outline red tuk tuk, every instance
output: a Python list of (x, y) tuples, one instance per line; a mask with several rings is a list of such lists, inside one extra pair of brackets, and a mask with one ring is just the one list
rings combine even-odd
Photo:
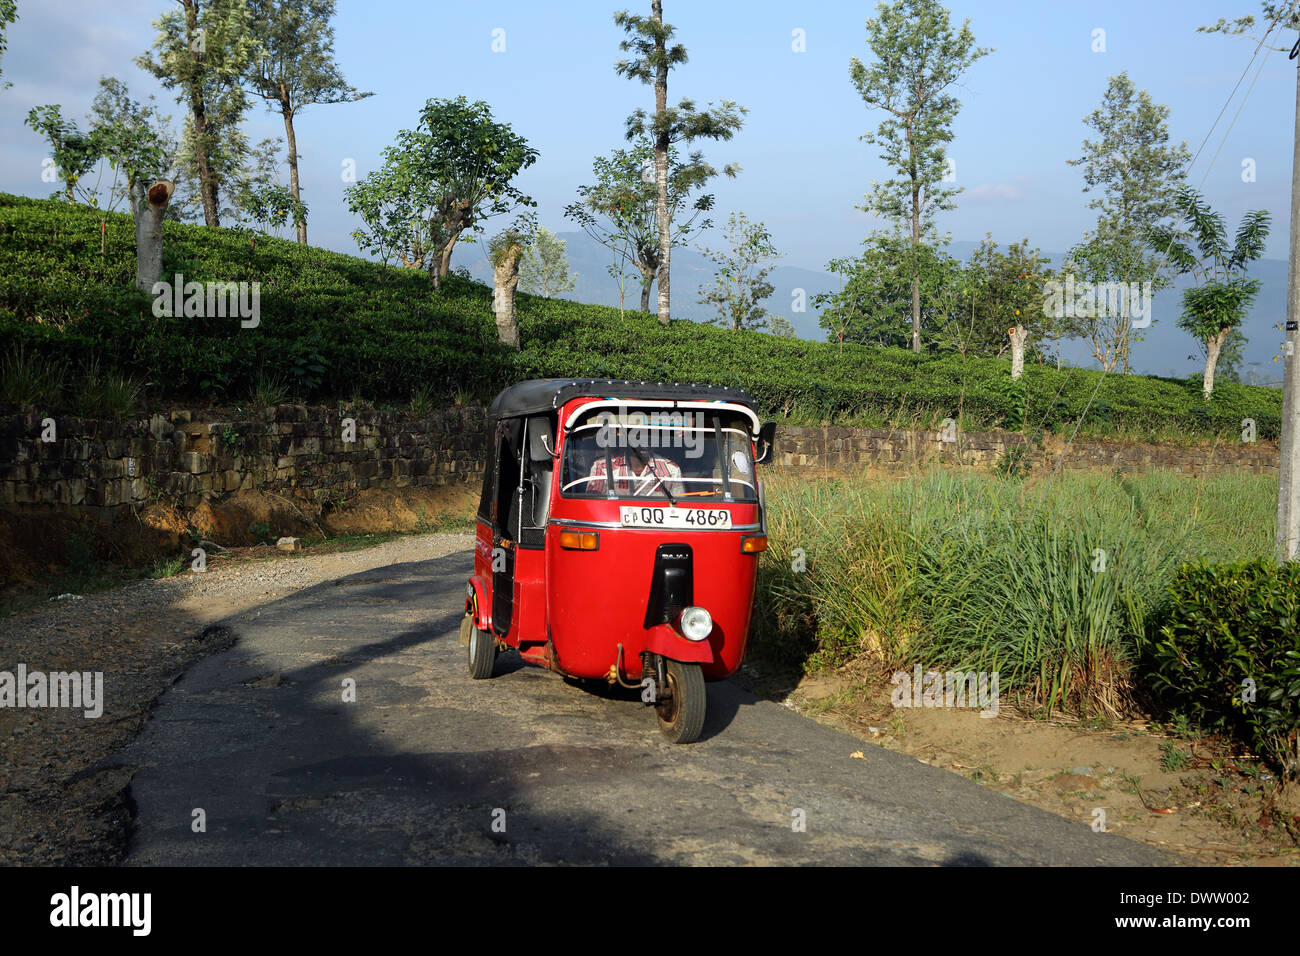
[(461, 638), (474, 679), (491, 677), (497, 652), (514, 648), (524, 660), (575, 678), (596, 678), (641, 690), (642, 700), (654, 705), (662, 732), (674, 742), (693, 742), (702, 730), (706, 706), (705, 681), (725, 679), (740, 667), (748, 641), (758, 555), (767, 547), (763, 490), (754, 466), (771, 461), (775, 423), (761, 424), (750, 397), (741, 389), (700, 385), (594, 380), (554, 379), (522, 382), (503, 391), (490, 406), (487, 462), (477, 518), (474, 574), (469, 580)]

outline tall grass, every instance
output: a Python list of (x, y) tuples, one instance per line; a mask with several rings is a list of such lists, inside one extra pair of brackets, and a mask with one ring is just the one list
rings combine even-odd
[(1120, 714), (1132, 703), (1127, 674), (1137, 640), (1160, 616), (1175, 568), (1188, 558), (1243, 559), (1271, 554), (1276, 478), (1246, 475), (1193, 479), (1162, 471), (1139, 476), (1069, 473), (1020, 481), (974, 471), (955, 473), (935, 470), (905, 478), (802, 481), (778, 476), (768, 487), (770, 548), (760, 565), (760, 594), (755, 631), (756, 645), (766, 656), (815, 668), (856, 661), (883, 675), (921, 662), (926, 668), (998, 671), (1000, 682), (1028, 706), (1084, 714)]

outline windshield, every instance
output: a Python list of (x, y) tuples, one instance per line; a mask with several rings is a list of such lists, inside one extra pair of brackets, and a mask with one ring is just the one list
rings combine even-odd
[(561, 491), (564, 497), (654, 499), (674, 503), (681, 498), (688, 502), (725, 501), (728, 490), (734, 501), (757, 501), (747, 419), (734, 413), (693, 410), (604, 409), (578, 420), (565, 441)]

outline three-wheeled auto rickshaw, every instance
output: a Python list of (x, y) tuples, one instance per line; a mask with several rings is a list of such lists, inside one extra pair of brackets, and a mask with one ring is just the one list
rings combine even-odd
[(763, 492), (754, 467), (772, 460), (775, 424), (762, 424), (749, 396), (741, 389), (701, 385), (574, 379), (525, 380), (500, 393), (489, 408), (486, 469), (477, 518), (474, 574), (469, 580), (461, 638), (474, 679), (491, 677), (497, 652), (513, 648), (525, 660), (574, 678), (600, 679), (641, 690), (641, 700), (654, 705), (662, 732), (674, 742), (693, 742), (702, 730), (706, 706), (705, 681), (725, 679), (741, 666), (749, 636), (758, 556), (767, 546)]

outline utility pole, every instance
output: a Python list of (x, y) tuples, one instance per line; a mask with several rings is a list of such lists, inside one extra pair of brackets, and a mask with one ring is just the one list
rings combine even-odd
[(1276, 551), (1278, 562), (1284, 562), (1300, 559), (1300, 380), (1300, 357), (1296, 354), (1300, 349), (1300, 59), (1296, 59), (1300, 46), (1300, 40), (1290, 54), (1297, 64), (1296, 112), (1294, 133), (1289, 252), (1289, 277), (1283, 360), (1283, 402), (1281, 423)]

